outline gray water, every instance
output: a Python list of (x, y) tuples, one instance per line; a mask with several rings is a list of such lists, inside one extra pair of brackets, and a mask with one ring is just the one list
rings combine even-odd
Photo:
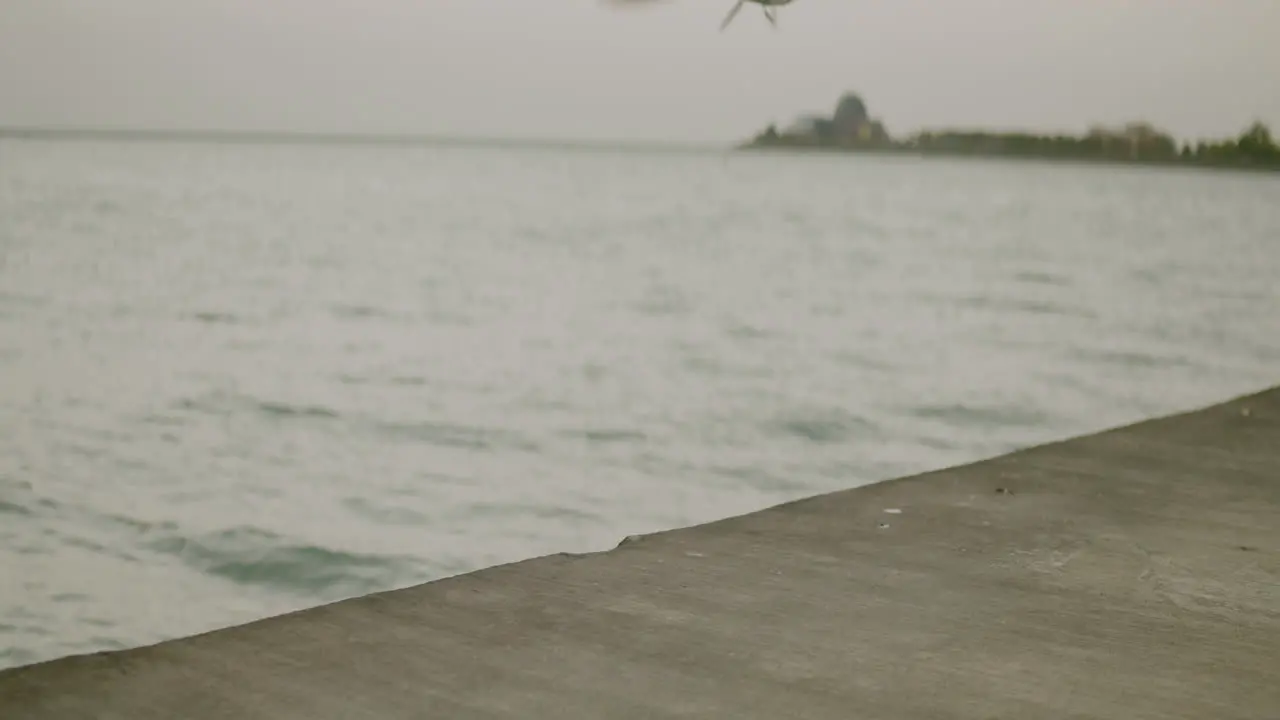
[(625, 535), (697, 523), (821, 492), (927, 470), (1218, 400), (1280, 381), (1280, 184), (1273, 177), (990, 162), (522, 147), (241, 145), (0, 140), (0, 666), (140, 644), (550, 552), (608, 549)]

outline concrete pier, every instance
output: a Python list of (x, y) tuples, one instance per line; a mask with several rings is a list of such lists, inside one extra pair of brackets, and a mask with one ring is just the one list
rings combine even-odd
[(1117, 720), (1280, 720), (1280, 393), (1279, 388), (1209, 408), (1023, 451), (991, 460), (804, 500), (701, 526), (630, 539), (608, 553), (544, 557), (133, 650), (68, 658), (0, 673), (0, 719), (93, 718), (128, 720), (480, 719), (762, 718), (857, 719), (1113, 718)]

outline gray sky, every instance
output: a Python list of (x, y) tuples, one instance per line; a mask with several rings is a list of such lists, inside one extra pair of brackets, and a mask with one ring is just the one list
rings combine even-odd
[(773, 32), (756, 7), (747, 8), (723, 35), (716, 30), (731, 0), (676, 0), (651, 7), (615, 9), (593, 0), (0, 0), (0, 125), (31, 125), (370, 132), (729, 142), (807, 111), (829, 111), (842, 91), (857, 90), (894, 133), (936, 125), (1082, 130), (1091, 123), (1147, 119), (1181, 136), (1233, 135), (1255, 118), (1280, 126), (1280, 0), (800, 0), (780, 12), (780, 29)]

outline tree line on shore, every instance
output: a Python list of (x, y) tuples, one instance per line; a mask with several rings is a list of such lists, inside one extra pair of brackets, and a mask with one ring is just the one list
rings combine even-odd
[(1094, 127), (1082, 135), (974, 131), (970, 130), (925, 130), (904, 138), (892, 138), (881, 122), (870, 117), (862, 100), (855, 94), (850, 93), (841, 98), (832, 117), (805, 117), (783, 131), (771, 125), (749, 142), (746, 147), (782, 147), (906, 152), (933, 154), (1088, 160), (1170, 164), (1183, 163), (1228, 167), (1250, 167), (1280, 170), (1280, 150), (1269, 128), (1261, 122), (1254, 122), (1235, 138), (1182, 142), (1147, 123), (1131, 123), (1119, 128)]

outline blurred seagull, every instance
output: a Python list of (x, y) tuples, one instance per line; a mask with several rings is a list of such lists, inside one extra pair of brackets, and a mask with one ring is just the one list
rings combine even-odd
[[(720, 26), (722, 32), (733, 20), (745, 4), (753, 3), (761, 6), (765, 16), (776, 28), (777, 24), (776, 8), (794, 2), (794, 0), (737, 0)], [(655, 2), (659, 0), (609, 0), (610, 4), (617, 5), (636, 5)]]

